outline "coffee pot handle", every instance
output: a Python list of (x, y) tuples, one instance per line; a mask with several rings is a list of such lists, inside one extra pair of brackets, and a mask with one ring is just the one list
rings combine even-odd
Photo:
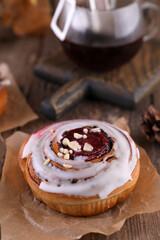
[[(73, 15), (75, 11), (76, 5), (76, 0), (60, 0), (58, 4), (57, 8), (52, 19), (51, 24), (51, 28), (54, 32), (57, 37), (62, 41), (64, 41), (68, 32), (72, 19)], [(61, 29), (60, 28), (57, 23), (58, 23), (58, 20), (62, 12), (65, 5), (65, 3), (71, 4), (70, 5), (70, 11), (68, 13), (67, 18), (65, 22), (64, 27), (65, 28)]]
[[(146, 2), (142, 4), (142, 10), (144, 11), (148, 9), (148, 10), (152, 10), (156, 12), (157, 18), (158, 18), (158, 14), (160, 14), (160, 8), (155, 4), (150, 2)], [(158, 28), (158, 21), (157, 19), (157, 23), (155, 27), (154, 25), (152, 28), (152, 31), (149, 33), (145, 35), (144, 34), (143, 41), (146, 42), (152, 39), (157, 33), (159, 29)]]

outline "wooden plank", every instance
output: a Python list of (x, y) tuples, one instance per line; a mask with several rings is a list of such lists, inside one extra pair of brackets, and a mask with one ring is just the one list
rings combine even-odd
[(40, 41), (42, 40), (38, 37), (30, 37), (18, 38), (14, 36), (13, 38), (1, 43), (1, 47), (0, 62), (5, 62), (10, 66), (11, 70), (14, 75), (19, 86), (23, 93), (26, 95), (29, 90), (31, 83), (33, 80), (33, 66), (36, 61), (37, 55), (38, 50), (39, 52)]
[[(160, 42), (155, 40), (148, 43), (144, 44), (138, 54), (134, 57), (132, 61), (125, 65), (120, 68), (114, 70), (110, 72), (91, 72), (81, 68), (76, 65), (67, 58), (63, 52), (57, 52), (52, 56), (46, 59), (41, 59), (37, 65), (35, 69), (35, 74), (40, 77), (48, 81), (55, 83), (64, 84), (71, 79), (84, 79), (88, 78), (92, 96), (96, 96), (97, 98), (105, 100), (118, 105), (125, 108), (132, 109), (142, 101), (145, 97), (150, 95), (156, 88), (160, 83), (160, 60), (158, 57), (160, 53)], [(59, 91), (59, 95), (62, 95), (60, 87)], [(75, 104), (72, 102), (70, 107)], [(52, 98), (55, 96), (53, 94)], [(43, 111), (46, 112), (47, 110)]]

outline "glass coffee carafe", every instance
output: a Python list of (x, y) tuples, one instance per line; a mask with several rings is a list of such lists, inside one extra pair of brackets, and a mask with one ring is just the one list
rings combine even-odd
[(146, 35), (147, 29), (145, 24), (144, 11), (147, 10), (155, 11), (154, 18), (155, 20), (159, 13), (159, 7), (153, 3), (147, 2), (142, 3), (138, 0), (64, 0), (60, 0), (51, 23), (51, 27), (55, 34), (60, 40), (64, 50), (69, 57), (77, 64), (90, 70), (104, 70), (108, 71), (120, 66), (130, 60), (137, 52), (140, 48), (143, 42), (150, 40), (157, 32), (158, 28), (157, 24), (152, 25), (151, 31)]

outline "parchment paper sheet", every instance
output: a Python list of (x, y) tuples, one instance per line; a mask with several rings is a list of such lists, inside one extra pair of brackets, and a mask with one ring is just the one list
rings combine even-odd
[[(66, 216), (51, 209), (34, 198), (29, 188), (26, 184), (18, 164), (17, 157), (20, 146), (27, 135), (21, 132), (16, 132), (7, 139), (7, 152), (0, 187), (0, 222), (2, 225), (2, 240), (29, 240), (27, 239), (34, 240), (71, 240), (80, 238), (81, 236), (90, 232), (95, 232), (109, 235), (121, 229), (126, 219), (136, 214), (145, 213), (151, 213), (160, 210), (160, 177), (151, 163), (145, 151), (141, 148), (140, 148), (141, 160), (140, 158), (141, 166), (140, 176), (136, 187), (133, 193), (122, 203), (118, 205), (106, 213), (87, 218)], [(127, 129), (124, 124), (117, 123)]]
[(21, 93), (7, 65), (3, 63), (4, 64), (0, 64), (0, 72), (2, 72), (6, 78), (7, 80), (8, 78), (11, 82), (11, 85), (7, 86), (8, 96), (7, 105), (5, 111), (0, 117), (0, 132), (3, 132), (17, 127), (22, 126), (29, 122), (38, 118), (38, 117), (32, 110), (27, 103), (24, 97)]

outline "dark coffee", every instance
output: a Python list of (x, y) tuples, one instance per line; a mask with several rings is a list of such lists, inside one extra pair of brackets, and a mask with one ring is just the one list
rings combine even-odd
[(121, 46), (109, 47), (98, 47), (79, 45), (66, 40), (62, 43), (64, 50), (69, 57), (77, 64), (89, 70), (102, 71), (109, 71), (122, 65), (126, 63), (131, 59), (133, 58), (140, 48), (142, 44), (142, 38), (140, 38), (135, 41)]
[[(126, 6), (132, 3), (133, 3), (134, 0), (119, 0), (121, 1), (116, 1), (114, 9), (115, 8), (121, 8)], [(90, 7), (89, 0), (78, 0), (76, 1), (77, 5), (77, 6), (84, 7), (90, 9)], [(104, 10), (105, 8), (105, 1), (103, 0), (95, 0), (97, 8), (101, 10)]]

